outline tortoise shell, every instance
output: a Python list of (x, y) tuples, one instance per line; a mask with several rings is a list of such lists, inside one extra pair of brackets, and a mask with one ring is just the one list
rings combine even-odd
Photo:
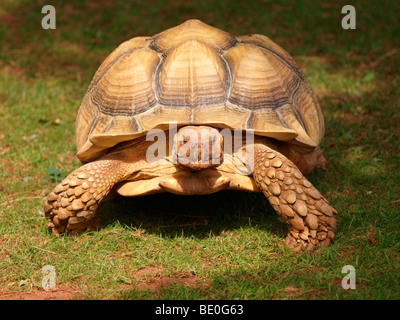
[(295, 144), (299, 147), (314, 148), (318, 146), (324, 134), (323, 116), (317, 100), (303, 73), (289, 54), (266, 36), (258, 35), (235, 36), (196, 20), (189, 20), (182, 24), (151, 37), (137, 37), (123, 43), (107, 57), (96, 72), (80, 107), (76, 122), (76, 140), (79, 159), (84, 163), (98, 158), (118, 143), (144, 136), (152, 128), (168, 129), (168, 125), (172, 120), (179, 125), (208, 125), (220, 128), (251, 130), (256, 134)]

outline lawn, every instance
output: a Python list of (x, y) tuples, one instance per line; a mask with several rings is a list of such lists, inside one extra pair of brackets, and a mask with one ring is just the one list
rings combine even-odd
[[(348, 299), (400, 299), (400, 174), (400, 90), (400, 3), (395, 1), (369, 1), (355, 2), (357, 25), (355, 30), (343, 30), (341, 9), (348, 1), (171, 1), (53, 1), (57, 19), (56, 30), (41, 29), (42, 9), (47, 1), (4, 0), (0, 7), (0, 298), (85, 299)], [(335, 242), (328, 247), (302, 253), (293, 253), (284, 244), (287, 227), (262, 195), (226, 191), (207, 196), (186, 197), (164, 194), (131, 199), (118, 198), (101, 206), (102, 230), (75, 236), (54, 236), (48, 232), (42, 210), (44, 198), (65, 175), (81, 165), (76, 158), (74, 123), (78, 108), (95, 72), (105, 57), (122, 42), (136, 36), (154, 34), (194, 17), (236, 35), (254, 33), (266, 34), (288, 51), (303, 69), (321, 104), (326, 122), (326, 134), (321, 146), (329, 163), (324, 171), (313, 172), (308, 178), (338, 211)], [(56, 290), (46, 292), (42, 287), (42, 267), (52, 265), (56, 273)], [(342, 286), (342, 267), (352, 265), (356, 273), (356, 288), (345, 290)]]

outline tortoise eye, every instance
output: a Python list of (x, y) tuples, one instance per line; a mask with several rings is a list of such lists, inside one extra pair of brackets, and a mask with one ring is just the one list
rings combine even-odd
[(216, 141), (216, 136), (213, 136), (212, 139), (212, 143), (213, 145)]
[(185, 144), (187, 141), (187, 137), (186, 136), (182, 136), (182, 140)]

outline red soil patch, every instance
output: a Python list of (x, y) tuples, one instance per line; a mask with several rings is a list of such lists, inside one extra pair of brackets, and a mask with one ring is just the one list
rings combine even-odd
[(71, 290), (59, 289), (47, 291), (41, 290), (35, 290), (31, 292), (0, 292), (0, 300), (67, 300), (79, 297), (79, 293), (75, 291)]
[(201, 283), (200, 285), (195, 275), (185, 273), (168, 276), (162, 274), (163, 269), (149, 266), (139, 270), (136, 272), (135, 276), (137, 280), (137, 290), (146, 290), (157, 291), (163, 287), (167, 287), (174, 283), (182, 285), (186, 287), (190, 287), (203, 286)]

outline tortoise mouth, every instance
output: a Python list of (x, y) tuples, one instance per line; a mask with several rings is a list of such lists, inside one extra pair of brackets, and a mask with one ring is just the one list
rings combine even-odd
[(178, 159), (178, 166), (185, 170), (194, 171), (204, 170), (212, 167), (216, 167), (222, 164), (223, 160), (223, 156), (222, 154), (218, 157), (214, 157), (210, 159), (207, 161), (196, 159), (190, 159), (186, 156), (182, 156), (178, 154), (177, 161)]

